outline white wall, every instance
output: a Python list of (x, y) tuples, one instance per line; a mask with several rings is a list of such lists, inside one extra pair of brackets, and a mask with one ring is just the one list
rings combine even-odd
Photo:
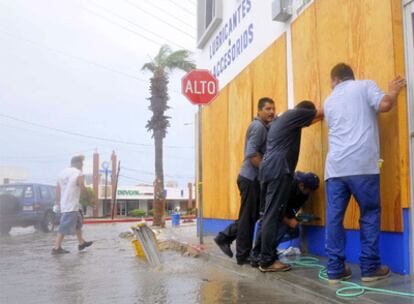
[[(219, 26), (202, 49), (198, 51), (196, 60), (198, 68), (210, 70), (219, 80), (220, 89), (224, 87), (234, 78), (251, 62), (285, 32), (287, 31), (292, 20), (296, 17), (298, 8), (302, 6), (305, 3), (310, 0), (293, 0), (293, 18), (286, 23), (278, 22), (272, 20), (272, 4), (273, 0), (223, 0), (223, 20)], [(240, 21), (234, 31), (232, 31), (216, 51), (214, 47), (216, 39), (221, 31), (225, 30), (230, 18), (234, 13), (239, 11), (239, 7), (241, 16)], [(237, 52), (237, 41), (247, 31), (248, 42), (244, 44), (245, 48), (240, 48), (240, 52)], [(222, 59), (224, 57), (229, 63), (229, 57), (225, 55), (230, 54), (232, 58), (231, 63), (225, 68), (226, 65)], [(233, 57), (233, 53), (237, 55)], [(224, 63), (220, 65), (218, 62)], [(221, 68), (216, 67), (221, 66)]]

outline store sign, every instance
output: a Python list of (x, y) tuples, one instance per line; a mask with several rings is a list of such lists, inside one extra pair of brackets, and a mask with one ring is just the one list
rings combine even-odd
[(253, 23), (249, 23), (243, 22), (250, 14), (252, 10), (252, 0), (242, 0), (240, 3), (227, 20), (223, 24), (222, 28), (217, 32), (209, 46), (209, 54), (210, 60), (215, 62), (211, 71), (216, 78), (220, 76), (224, 71), (237, 62), (238, 58), (246, 51), (253, 42), (254, 38), (254, 27)]
[(139, 196), (140, 194), (141, 193), (137, 190), (118, 190), (117, 193), (118, 196)]
[(154, 193), (151, 191), (140, 190), (132, 188), (127, 189), (123, 188), (124, 189), (118, 189), (117, 192), (117, 199), (137, 200), (153, 199)]
[[(258, 1), (248, 0), (222, 0), (223, 7), (222, 20), (219, 27), (212, 33), (208, 41), (196, 55), (197, 57), (196, 63), (199, 69), (208, 69), (219, 81), (221, 89), (229, 83), (267, 48), (286, 32), (290, 25), (289, 23), (277, 22), (272, 20), (272, 4), (274, 0), (262, 0)], [(293, 6), (296, 13), (297, 5)], [(289, 44), (285, 47), (289, 48)], [(295, 14), (290, 20), (295, 17)]]

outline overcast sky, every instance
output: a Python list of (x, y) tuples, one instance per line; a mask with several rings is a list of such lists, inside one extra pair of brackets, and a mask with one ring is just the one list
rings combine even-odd
[[(145, 126), (152, 113), (148, 109), (149, 81), (150, 74), (139, 69), (156, 54), (161, 44), (168, 43), (173, 49), (186, 48), (195, 52), (195, 0), (0, 0), (0, 116), (0, 166), (7, 165), (27, 168), (29, 179), (38, 182), (55, 183), (57, 174), (68, 164), (70, 157), (74, 154), (84, 153), (89, 161), (95, 148), (100, 152), (102, 159), (108, 159), (112, 150), (116, 151), (123, 167), (135, 170), (121, 170), (121, 184), (128, 185), (153, 181), (154, 163), (153, 141)], [(166, 113), (172, 117), (165, 144), (164, 164), (166, 180), (176, 180), (182, 185), (194, 180), (194, 114), (196, 110), (180, 93), (181, 71), (171, 75), (169, 90), (171, 110)], [(130, 145), (113, 143), (70, 135), (26, 123), (19, 120), (81, 134), (137, 143), (144, 145)]]

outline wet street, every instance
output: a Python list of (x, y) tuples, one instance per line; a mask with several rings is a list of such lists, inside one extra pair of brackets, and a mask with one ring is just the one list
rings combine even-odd
[(307, 303), (304, 298), (286, 293), (282, 290), (267, 287), (251, 278), (215, 266), (199, 258), (185, 257), (176, 252), (168, 251), (162, 253), (163, 266), (161, 270), (151, 269), (144, 261), (134, 256), (130, 241), (118, 237), (119, 233), (127, 231), (130, 224), (120, 223), (116, 224), (106, 224), (84, 225), (85, 239), (94, 241), (94, 245), (82, 252), (78, 252), (76, 239), (72, 237), (64, 241), (64, 248), (70, 250), (70, 254), (55, 256), (50, 254), (55, 234), (40, 233), (31, 228), (13, 228), (9, 237), (0, 237), (0, 302), (9, 304), (14, 303), (57, 303), (62, 304), (71, 303), (270, 303)]

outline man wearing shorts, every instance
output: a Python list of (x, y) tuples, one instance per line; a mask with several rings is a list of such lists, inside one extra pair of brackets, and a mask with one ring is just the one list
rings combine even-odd
[(92, 245), (92, 241), (85, 241), (82, 236), (83, 215), (81, 211), (80, 198), (81, 192), (87, 195), (88, 193), (86, 186), (85, 188), (84, 177), (82, 171), (84, 156), (76, 156), (71, 159), (71, 167), (65, 169), (60, 173), (57, 184), (56, 193), (56, 205), (54, 209), (61, 210), (61, 216), (59, 230), (52, 253), (53, 255), (69, 253), (69, 252), (61, 247), (62, 241), (66, 235), (76, 235), (79, 242), (78, 249), (82, 250)]

